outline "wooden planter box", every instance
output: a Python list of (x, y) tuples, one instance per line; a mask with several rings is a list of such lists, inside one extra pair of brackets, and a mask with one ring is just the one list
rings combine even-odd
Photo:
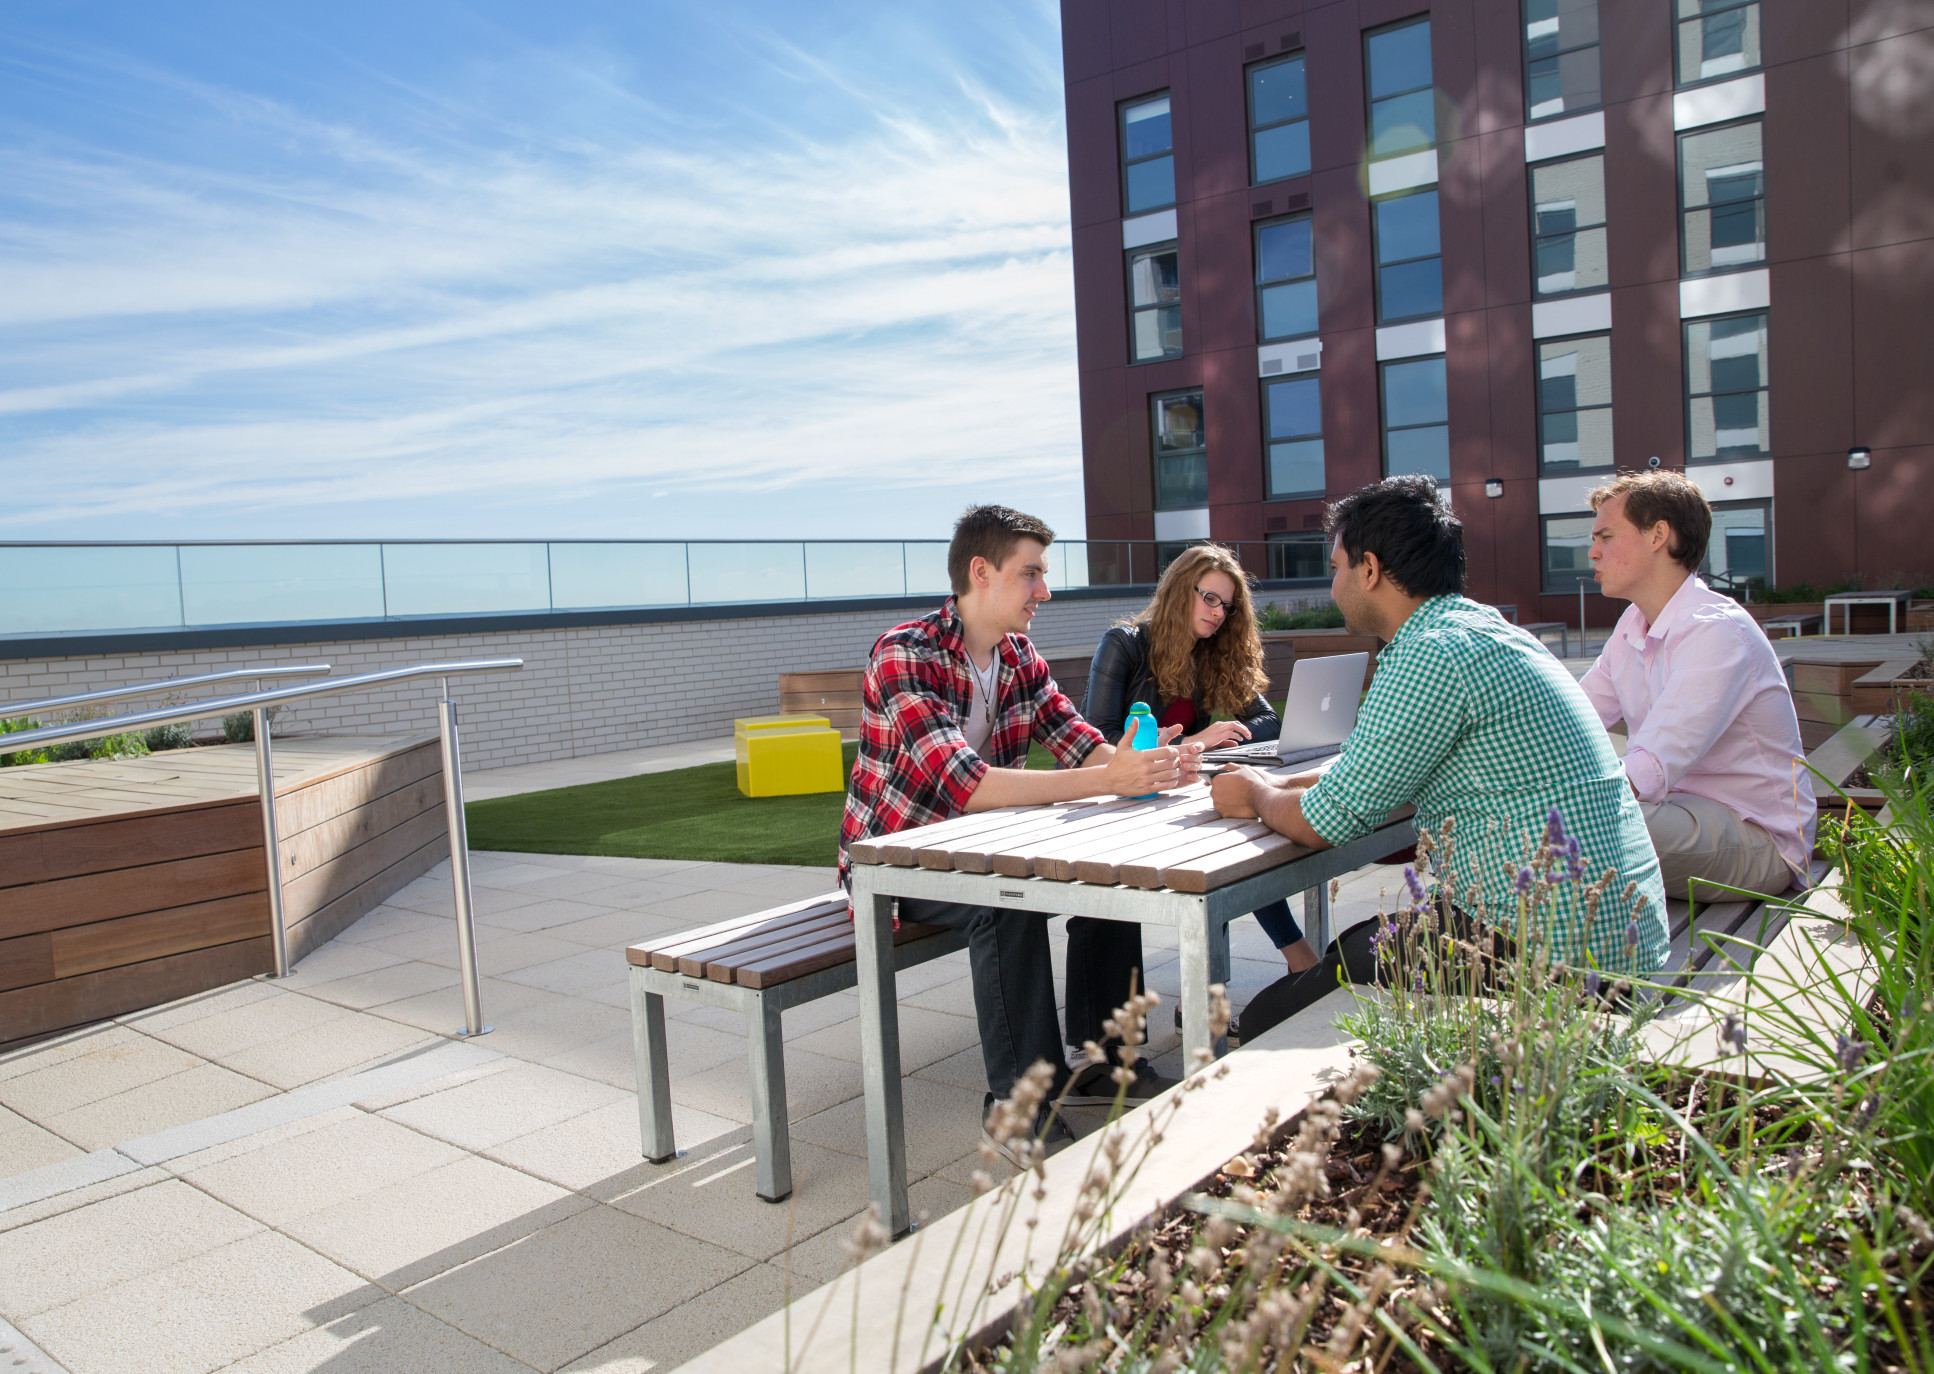
[(1753, 603), (1743, 607), (1756, 621), (1763, 624), (1767, 620), (1790, 616), (1823, 616), (1824, 602), (1775, 604)]
[(1854, 685), (1864, 676), (1882, 665), (1880, 659), (1846, 663), (1796, 659), (1789, 662), (1796, 713), (1803, 725), (1812, 722), (1841, 727), (1863, 711), (1854, 704)]
[(1905, 629), (1909, 632), (1934, 631), (1934, 601), (1912, 601), (1908, 607)]
[(1884, 661), (1855, 680), (1852, 686), (1850, 700), (1854, 713), (1882, 714), (1897, 711), (1900, 697), (1907, 692), (1934, 693), (1934, 679), (1908, 676), (1919, 662), (1918, 657)]
[[(252, 746), (232, 745), (124, 759), (28, 765), (0, 775), (0, 1044), (134, 1011), (269, 971), (272, 964), (264, 841)], [(278, 742), (276, 786), (287, 935), (293, 964), (445, 857), (448, 852), (439, 743), (430, 738), (297, 737)]]
[(1850, 802), (1868, 811), (1878, 810), (1886, 800), (1878, 789), (1848, 786), (1846, 781), (1862, 765), (1874, 757), (1887, 738), (1886, 727), (1876, 724), (1873, 715), (1861, 715), (1848, 722), (1827, 741), (1809, 754), (1807, 762), (1820, 775), (1814, 779), (1817, 806), (1822, 811), (1838, 811)]

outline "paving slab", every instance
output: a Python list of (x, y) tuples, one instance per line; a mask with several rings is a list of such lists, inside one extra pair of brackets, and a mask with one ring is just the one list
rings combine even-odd
[(280, 1234), (262, 1232), (30, 1318), (23, 1328), (73, 1374), (112, 1374), (139, 1369), (144, 1374), (197, 1374), (220, 1367), (368, 1304), (380, 1296), (355, 1275)]
[(299, 1218), (282, 1228), (290, 1236), (393, 1293), (516, 1240), (594, 1204), (574, 1194), (486, 1159), (468, 1155), (456, 1161)]
[(261, 1231), (262, 1224), (184, 1182), (168, 1180), (0, 1234), (0, 1294), (4, 1294), (6, 1315), (17, 1322)]
[(385, 1111), (387, 1118), (475, 1152), (588, 1112), (622, 1098), (625, 1094), (612, 1086), (539, 1065), (520, 1063), (510, 1070), (423, 1097)]
[(818, 1282), (801, 1274), (788, 1274), (779, 1264), (756, 1264), (565, 1366), (564, 1374), (644, 1374), (648, 1371), (671, 1370), (757, 1320), (816, 1287)]
[(198, 1063), (192, 1068), (51, 1117), (43, 1125), (87, 1150), (104, 1149), (126, 1139), (144, 1136), (207, 1117), (214, 1116), (275, 1095), (275, 1087), (211, 1063)]
[(297, 1132), (248, 1150), (249, 1140), (237, 1143), (227, 1157), (183, 1171), (186, 1182), (265, 1224), (278, 1227), (469, 1157), (462, 1149), (382, 1117), (345, 1108), (332, 1124)]
[(228, 1374), (306, 1374), (324, 1369), (330, 1374), (490, 1374), (528, 1374), (529, 1367), (399, 1298), (384, 1299), (265, 1349), (228, 1367)]
[[(490, 1147), (486, 1155), (531, 1175), (601, 1200), (634, 1190), (658, 1178), (668, 1166), (650, 1164), (643, 1158), (636, 1098), (629, 1095), (591, 1112)], [(690, 1109), (675, 1111), (676, 1143), (683, 1152), (731, 1132), (745, 1132), (745, 1124)]]
[(537, 1368), (551, 1371), (609, 1342), (618, 1335), (749, 1268), (743, 1256), (606, 1206), (587, 1209), (407, 1290), (409, 1301), (448, 1323)]

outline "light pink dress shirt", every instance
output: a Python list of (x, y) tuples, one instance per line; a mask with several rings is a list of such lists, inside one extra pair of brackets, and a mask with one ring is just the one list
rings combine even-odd
[(1762, 629), (1740, 606), (1691, 575), (1649, 626), (1637, 604), (1628, 606), (1606, 646), (1580, 683), (1607, 726), (1624, 719), (1630, 740), (1623, 762), (1640, 801), (1659, 804), (1677, 791), (1716, 801), (1767, 831), (1796, 875), (1808, 872), (1817, 814), (1795, 710), (1784, 671)]

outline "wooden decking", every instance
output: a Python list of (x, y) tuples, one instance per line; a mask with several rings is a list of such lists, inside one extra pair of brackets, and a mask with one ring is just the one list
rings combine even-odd
[[(169, 752), (131, 760), (44, 764), (0, 770), (0, 1043), (160, 1003), (271, 969), (267, 883), (253, 747), (238, 745)], [(277, 742), (276, 773), (282, 874), (291, 957), (298, 960), (440, 860), (445, 842), (441, 769), (436, 738), (335, 736)]]

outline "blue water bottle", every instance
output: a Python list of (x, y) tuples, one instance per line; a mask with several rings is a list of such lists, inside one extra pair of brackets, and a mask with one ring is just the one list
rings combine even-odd
[[(1159, 747), (1159, 724), (1146, 703), (1137, 701), (1132, 705), (1126, 722), (1131, 733), (1130, 747), (1136, 750), (1149, 750)], [(1151, 799), (1159, 794), (1151, 793), (1134, 799)]]

